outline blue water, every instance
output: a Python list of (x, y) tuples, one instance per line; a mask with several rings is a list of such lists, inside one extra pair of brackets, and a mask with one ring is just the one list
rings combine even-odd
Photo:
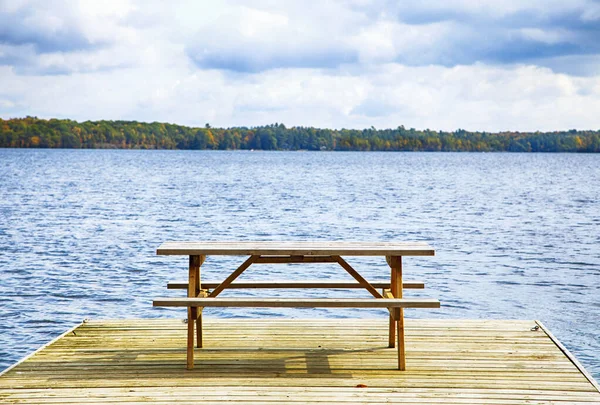
[[(166, 240), (303, 240), (427, 241), (436, 248), (437, 256), (405, 259), (405, 278), (426, 280), (427, 290), (419, 295), (439, 298), (444, 305), (438, 310), (407, 310), (407, 317), (541, 319), (596, 377), (600, 377), (600, 155), (552, 154), (348, 153), (73, 150), (0, 150), (0, 370), (85, 318), (184, 317), (185, 310), (151, 308), (152, 297), (183, 294), (164, 290), (167, 280), (187, 278), (187, 257), (156, 257), (155, 248)], [(324, 264), (308, 266), (251, 266), (243, 279), (349, 278), (340, 267)], [(362, 317), (386, 316), (380, 310), (274, 309), (209, 310), (211, 316)], [(242, 258), (209, 258), (203, 268), (203, 279), (220, 279), (240, 263)], [(348, 259), (368, 279), (388, 278), (388, 267), (381, 258)], [(277, 290), (244, 293), (278, 295)], [(336, 293), (348, 297), (347, 290)]]

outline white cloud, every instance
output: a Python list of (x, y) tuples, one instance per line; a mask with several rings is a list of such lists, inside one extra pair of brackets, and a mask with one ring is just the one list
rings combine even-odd
[(566, 41), (571, 41), (575, 40), (575, 36), (567, 30), (561, 29), (551, 29), (529, 28), (522, 28), (517, 31), (524, 37), (541, 43), (550, 44), (555, 44), (560, 43)]
[[(78, 119), (132, 119), (144, 121), (161, 121), (200, 126), (209, 121), (214, 126), (259, 125), (280, 122), (290, 125), (347, 128), (404, 126), (409, 127), (454, 130), (458, 127), (476, 130), (545, 130), (600, 127), (600, 51), (596, 52), (590, 34), (597, 10), (588, 2), (507, 1), (475, 2), (453, 0), (417, 3), (321, 2), (236, 1), (192, 2), (132, 1), (103, 2), (0, 2), (0, 15), (25, 19), (20, 28), (0, 29), (0, 117), (32, 115)], [(532, 14), (536, 18), (523, 25)]]
[(4, 99), (0, 99), (0, 108), (6, 109), (10, 109), (15, 107), (16, 105), (15, 103), (9, 100)]
[(347, 21), (342, 20), (325, 22), (321, 27), (317, 21), (321, 18), (311, 15), (309, 19), (307, 13), (293, 14), (291, 10), (272, 10), (268, 11), (242, 6), (234, 6), (220, 14), (216, 19), (203, 25), (187, 39), (188, 54), (199, 68), (220, 69), (242, 72), (258, 72), (271, 69), (303, 67), (307, 68), (320, 67), (336, 67), (344, 63), (354, 62), (356, 58), (356, 50), (351, 47), (341, 31), (346, 27)]
[[(376, 127), (381, 128), (400, 126), (452, 130), (459, 128), (478, 130), (547, 130), (577, 128), (597, 128), (599, 123), (596, 112), (600, 107), (600, 77), (572, 77), (534, 66), (500, 67), (481, 65), (448, 67), (434, 66), (425, 68), (386, 64), (359, 74), (342, 74), (312, 69), (277, 69), (245, 79), (214, 70), (198, 72), (191, 68), (150, 70), (135, 68), (95, 74), (92, 81), (87, 75), (26, 77), (3, 70), (0, 76), (0, 86), (4, 89), (0, 99), (14, 100), (19, 97), (27, 110), (44, 117), (68, 117), (78, 119), (133, 119), (145, 121), (163, 121), (198, 126), (208, 122), (215, 126), (254, 125), (282, 122), (288, 125), (346, 128)], [(39, 90), (29, 94), (31, 87)]]

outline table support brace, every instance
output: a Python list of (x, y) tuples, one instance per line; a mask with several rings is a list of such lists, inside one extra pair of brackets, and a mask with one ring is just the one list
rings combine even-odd
[(365, 279), (349, 264), (340, 256), (335, 256), (335, 255), (331, 257), (354, 278), (359, 282), (359, 284), (369, 291), (375, 298), (383, 298), (383, 296)]

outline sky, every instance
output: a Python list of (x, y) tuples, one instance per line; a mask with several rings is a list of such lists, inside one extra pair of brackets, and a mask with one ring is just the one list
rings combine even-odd
[(395, 128), (402, 125), (419, 129), (502, 131), (546, 131), (572, 129), (600, 129), (600, 0), (481, 0), (365, 1), (292, 0), (204, 1), (121, 0), (57, 1), (0, 0), (0, 118), (35, 116), (42, 118), (67, 118), (80, 121), (105, 119), (167, 122), (192, 126), (255, 126), (275, 123), (326, 128)]

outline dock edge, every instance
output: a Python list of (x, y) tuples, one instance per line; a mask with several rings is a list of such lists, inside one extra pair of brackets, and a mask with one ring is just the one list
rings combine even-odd
[(553, 342), (563, 353), (577, 368), (596, 389), (600, 394), (600, 386), (591, 375), (576, 358), (549, 330), (541, 321), (535, 320), (536, 324), (540, 327)]
[(82, 321), (61, 334), (50, 341), (39, 347), (36, 350), (22, 358), (4, 370), (0, 372), (0, 377), (4, 376), (7, 373), (13, 369), (26, 361), (49, 346), (61, 339), (67, 335), (74, 332), (78, 328), (88, 321), (84, 320)]

